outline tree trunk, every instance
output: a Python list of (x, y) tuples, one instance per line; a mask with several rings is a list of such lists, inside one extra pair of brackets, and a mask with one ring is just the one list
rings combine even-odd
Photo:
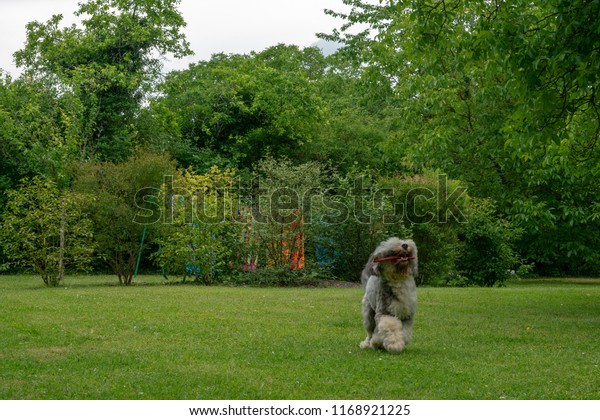
[(64, 278), (64, 269), (65, 263), (64, 265), (65, 251), (65, 240), (66, 218), (66, 212), (64, 198), (61, 203), (61, 219), (60, 223), (59, 244), (59, 249), (58, 272), (58, 282), (62, 282)]

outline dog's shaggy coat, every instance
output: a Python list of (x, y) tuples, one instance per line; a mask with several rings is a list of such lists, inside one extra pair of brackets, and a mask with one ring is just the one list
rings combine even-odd
[(417, 303), (415, 278), (417, 274), (418, 261), (417, 256), (417, 248), (413, 240), (404, 240), (394, 237), (380, 243), (371, 255), (361, 275), (361, 281), (366, 290), (362, 302), (363, 325), (367, 333), (366, 339), (359, 344), (361, 348), (383, 348), (390, 352), (401, 352), (412, 339), (414, 317)]

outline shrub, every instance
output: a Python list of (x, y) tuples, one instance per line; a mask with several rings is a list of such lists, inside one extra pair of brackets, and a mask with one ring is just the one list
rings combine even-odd
[[(310, 232), (314, 253), (322, 272), (337, 277), (352, 281), (359, 281), (360, 273), (371, 253), (378, 244), (387, 237), (389, 233), (384, 218), (389, 203), (384, 200), (375, 198), (377, 186), (371, 174), (366, 171), (354, 170), (344, 176), (337, 176), (334, 186), (323, 194), (323, 206), (313, 214)], [(399, 231), (394, 233), (401, 236)]]
[(519, 266), (519, 257), (514, 248), (515, 241), (519, 238), (521, 232), (506, 220), (499, 217), (492, 202), (470, 197), (458, 181), (450, 180), (444, 175), (436, 173), (426, 173), (406, 178), (381, 178), (377, 184), (378, 188), (385, 192), (394, 210), (389, 220), (395, 220), (397, 224), (388, 224), (388, 233), (393, 234), (407, 229), (419, 247), (419, 275), (417, 279), (419, 284), (461, 286), (473, 285), (486, 286), (502, 285)]
[(234, 172), (229, 170), (222, 172), (214, 166), (209, 173), (202, 175), (194, 174), (191, 169), (177, 171), (172, 185), (163, 184), (159, 201), (164, 204), (163, 211), (163, 220), (159, 224), (155, 241), (160, 247), (151, 257), (159, 264), (166, 275), (180, 276), (185, 280), (189, 275), (198, 282), (211, 283), (215, 281), (218, 273), (227, 270), (234, 256), (234, 240), (237, 227), (231, 218), (234, 211), (235, 200), (234, 185)]
[(75, 184), (76, 189), (94, 198), (86, 203), (86, 210), (94, 224), (94, 235), (97, 246), (97, 257), (108, 264), (122, 285), (128, 285), (132, 282), (138, 257), (147, 243), (142, 244), (142, 238), (145, 227), (153, 227), (159, 217), (157, 198), (164, 176), (174, 171), (174, 164), (167, 156), (146, 152), (140, 152), (128, 160), (117, 164), (109, 162), (97, 163), (90, 162), (82, 165), (76, 177)]
[(458, 271), (456, 265), (461, 247), (460, 241), (458, 239), (458, 227), (450, 225), (423, 224), (412, 226), (412, 238), (417, 244), (419, 252), (419, 274), (416, 281), (420, 285), (442, 286), (455, 285), (458, 280)]
[(460, 235), (462, 243), (462, 249), (456, 266), (463, 277), (466, 285), (490, 286), (501, 285), (519, 268), (520, 259), (514, 247), (521, 234), (521, 230), (515, 227), (508, 221), (498, 216), (494, 205), (490, 200), (472, 199), (468, 210), (468, 222), (464, 225)]
[(328, 177), (328, 172), (324, 165), (314, 162), (295, 165), (288, 159), (284, 158), (278, 160), (268, 156), (255, 166), (255, 178), (259, 182), (251, 192), (251, 199), (246, 203), (252, 211), (252, 220), (251, 229), (258, 243), (259, 259), (268, 267), (295, 269), (303, 269), (306, 255), (305, 243), (310, 241), (310, 226), (313, 222), (313, 217), (322, 207), (322, 193)]
[(0, 228), (0, 242), (3, 246), (5, 254), (12, 265), (23, 268), (30, 268), (40, 275), (47, 286), (58, 286), (64, 276), (65, 269), (84, 271), (89, 268), (93, 250), (91, 221), (82, 213), (84, 197), (67, 190), (59, 190), (55, 182), (35, 176), (32, 180), (24, 180), (20, 189), (9, 191), (3, 222)]
[(454, 283), (458, 275), (456, 266), (460, 245), (458, 234), (466, 220), (465, 213), (469, 201), (464, 189), (458, 181), (448, 180), (445, 175), (431, 172), (423, 174), (406, 177), (381, 178), (377, 185), (381, 191), (385, 191), (393, 211), (386, 219), (392, 222), (387, 225), (389, 235), (396, 235), (401, 232), (415, 240), (419, 250), (419, 273), (417, 283), (440, 286)]

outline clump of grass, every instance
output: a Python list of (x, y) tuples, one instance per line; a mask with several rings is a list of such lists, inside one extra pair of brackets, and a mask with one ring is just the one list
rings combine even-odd
[[(558, 284), (527, 286), (510, 285), (500, 289), (466, 289), (420, 288), (414, 342), (400, 356), (357, 348), (363, 334), (360, 316), (360, 288), (244, 288), (196, 286), (110, 287), (111, 277), (70, 277), (60, 289), (44, 289), (35, 278), (20, 276), (0, 276), (0, 315), (0, 399), (502, 399), (599, 399), (600, 353), (596, 347), (600, 339), (600, 287)], [(141, 277), (137, 282), (148, 285), (162, 283), (161, 277)]]

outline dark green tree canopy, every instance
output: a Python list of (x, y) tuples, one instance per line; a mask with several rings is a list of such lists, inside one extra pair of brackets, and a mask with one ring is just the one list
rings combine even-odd
[(162, 69), (162, 57), (169, 53), (179, 58), (192, 53), (182, 32), (185, 22), (177, 9), (180, 0), (90, 0), (80, 5), (76, 15), (82, 17), (82, 28), (75, 25), (63, 28), (59, 27), (63, 16), (55, 15), (46, 23), (32, 22), (27, 25), (27, 40), (24, 48), (14, 54), (18, 66), (24, 68), (26, 76), (36, 79), (47, 79), (64, 90), (72, 91), (85, 103), (86, 113), (85, 118), (89, 123), (89, 134), (85, 149), (87, 155), (108, 160), (121, 160), (128, 156), (135, 138), (133, 120), (150, 85), (155, 83)]
[(596, 18), (600, 15), (600, 2), (584, 0), (569, 1), (555, 0), (533, 4), (527, 1), (491, 2), (453, 0), (379, 1), (343, 0), (352, 10), (348, 13), (328, 12), (346, 20), (345, 26), (324, 38), (343, 42), (346, 46), (340, 53), (372, 78), (387, 82), (395, 94), (394, 107), (399, 117), (398, 124), (383, 148), (388, 155), (419, 171), (428, 167), (440, 169), (454, 178), (466, 180), (475, 195), (494, 198), (499, 204), (499, 210), (527, 230), (523, 238), (523, 254), (543, 267), (561, 267), (558, 272), (594, 271), (597, 267), (600, 231), (598, 208), (600, 196), (597, 180), (600, 169), (600, 100), (597, 93), (600, 86), (600, 35)]
[(62, 82), (67, 82), (73, 78), (79, 69), (86, 66), (113, 67), (118, 71), (140, 78), (137, 82), (152, 81), (162, 70), (162, 57), (167, 54), (173, 54), (177, 59), (192, 53), (181, 30), (187, 25), (177, 9), (180, 0), (90, 0), (81, 4), (76, 15), (82, 18), (82, 28), (72, 25), (63, 29), (59, 26), (63, 16), (55, 15), (46, 23), (34, 21), (27, 24), (27, 39), (25, 48), (15, 53), (16, 63), (30, 75), (39, 77), (58, 76)]
[(323, 57), (318, 51), (280, 45), (257, 54), (243, 55), (214, 55), (211, 60), (190, 65), (189, 70), (172, 72), (161, 87), (163, 94), (153, 105), (156, 114), (163, 113), (165, 119), (177, 121), (179, 135), (198, 149), (208, 150), (234, 163), (248, 167), (270, 151), (277, 154), (294, 155), (301, 146), (314, 140), (323, 121), (325, 106), (314, 82), (324, 70)]

